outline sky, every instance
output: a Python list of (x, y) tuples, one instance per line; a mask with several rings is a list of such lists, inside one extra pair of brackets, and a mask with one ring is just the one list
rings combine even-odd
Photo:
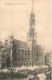
[[(30, 12), (31, 14), (32, 4), (32, 0), (0, 0), (0, 39), (4, 41), (4, 40), (8, 38), (8, 36), (12, 34), (13, 32), (14, 38), (15, 38), (19, 40), (26, 41), (27, 41), (27, 33), (29, 29), (30, 25), (29, 27)], [(41, 44), (39, 45), (44, 46), (46, 51), (49, 51), (51, 48), (51, 0), (34, 0), (34, 6), (35, 20), (35, 27), (34, 27), (37, 34), (37, 44)]]

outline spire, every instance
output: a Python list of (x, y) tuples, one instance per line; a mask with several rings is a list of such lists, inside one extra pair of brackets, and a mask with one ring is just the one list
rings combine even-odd
[(31, 15), (34, 15), (34, 1), (32, 0), (32, 6)]
[(33, 2), (34, 4), (33, 0), (32, 1), (32, 8), (33, 6)]
[(33, 24), (35, 27), (35, 19), (34, 8), (34, 1), (32, 0), (32, 5), (30, 17), (30, 25), (32, 28)]

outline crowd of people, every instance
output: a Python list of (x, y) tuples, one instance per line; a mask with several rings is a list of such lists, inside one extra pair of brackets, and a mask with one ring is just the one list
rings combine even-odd
[(0, 74), (0, 79), (4, 79), (11, 78), (18, 78), (16, 79), (21, 78), (27, 78), (27, 74), (25, 74), (18, 72), (16, 73), (12, 71), (11, 70), (9, 74), (8, 72), (6, 73), (1, 71)]
[[(13, 79), (17, 79), (21, 78), (21, 79), (30, 77), (29, 78), (29, 80), (39, 80), (39, 77), (36, 75), (41, 74), (44, 72), (45, 72), (46, 80), (49, 80), (50, 74), (48, 74), (46, 73), (50, 71), (50, 68), (48, 71), (44, 69), (45, 70), (41, 69), (37, 70), (39, 69), (35, 70), (37, 69), (34, 70), (18, 70), (17, 73), (15, 69), (15, 72), (13, 68), (12, 70), (8, 70), (7, 72), (0, 71), (0, 79), (7, 79), (8, 78), (10, 80), (9, 78)], [(31, 77), (32, 76), (34, 77)]]

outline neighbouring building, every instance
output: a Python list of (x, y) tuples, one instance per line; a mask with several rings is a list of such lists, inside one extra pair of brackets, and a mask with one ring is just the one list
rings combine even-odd
[(39, 65), (45, 65), (45, 52), (44, 52), (42, 47), (40, 45), (36, 45), (36, 64)]
[(45, 64), (52, 67), (52, 51), (51, 49), (49, 53), (47, 52), (45, 56)]
[(50, 66), (50, 62), (51, 54), (47, 52), (45, 56), (45, 65), (46, 65)]

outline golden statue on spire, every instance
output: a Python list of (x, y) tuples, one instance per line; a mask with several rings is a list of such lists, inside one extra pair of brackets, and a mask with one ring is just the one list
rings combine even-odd
[(32, 4), (33, 4), (33, 0), (32, 0)]

